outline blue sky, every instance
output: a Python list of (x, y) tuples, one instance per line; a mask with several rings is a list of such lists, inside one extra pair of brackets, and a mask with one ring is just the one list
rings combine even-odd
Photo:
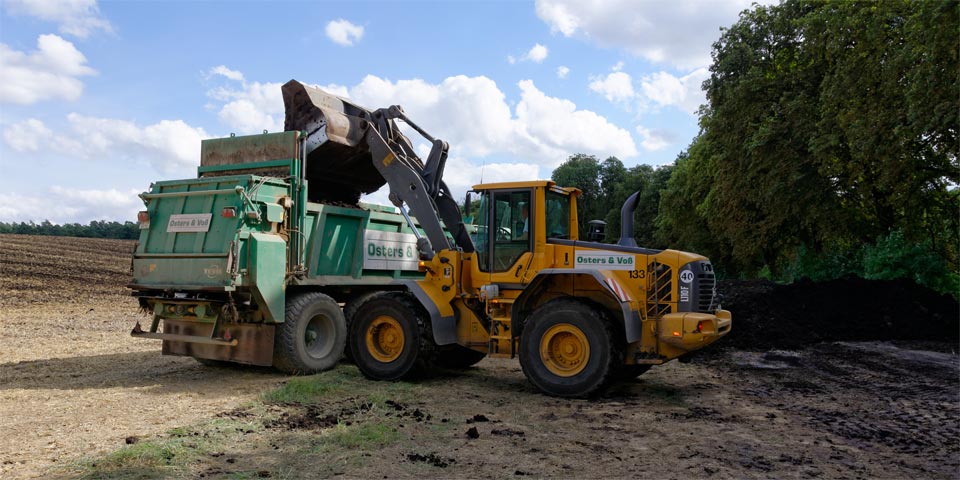
[[(291, 78), (322, 87), (373, 109), (399, 103), (419, 125), (452, 145), (445, 179), (457, 195), (481, 181), (544, 179), (571, 153), (589, 153), (601, 159), (615, 155), (627, 165), (671, 163), (698, 131), (695, 109), (704, 99), (699, 87), (708, 74), (710, 45), (748, 3), (732, 1), (542, 0), (534, 2), (98, 2), (94, 0), (0, 0), (0, 221), (88, 222), (95, 219), (132, 220), (142, 205), (136, 196), (154, 180), (194, 177), (202, 138), (282, 129), (283, 109), (279, 86)], [(384, 202), (384, 191), (367, 200)]]

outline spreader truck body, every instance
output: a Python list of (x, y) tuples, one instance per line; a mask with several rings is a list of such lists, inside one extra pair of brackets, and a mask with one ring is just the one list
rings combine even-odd
[[(476, 185), (472, 191), (481, 198), (474, 224), (468, 225), (442, 178), (449, 145), (428, 135), (397, 106), (373, 111), (292, 80), (282, 87), (286, 109), (285, 132), (204, 141), (197, 179), (157, 182), (142, 197), (148, 209), (140, 214), (142, 233), (133, 260), (133, 291), (152, 318), (149, 328), (138, 325), (132, 335), (163, 340), (163, 353), (189, 355), (199, 359), (274, 366), (288, 372), (313, 372), (332, 367), (346, 349), (365, 376), (378, 380), (398, 380), (428, 368), (465, 368), (488, 356), (518, 357), (528, 379), (544, 393), (561, 396), (587, 396), (612, 381), (638, 375), (655, 365), (686, 356), (729, 333), (732, 316), (719, 306), (712, 267), (708, 259), (688, 252), (639, 248), (631, 237), (637, 194), (622, 206), (622, 237), (617, 245), (580, 241), (577, 226), (577, 191), (545, 180)], [(393, 207), (363, 206), (357, 199), (388, 184)], [(421, 160), (399, 126), (421, 135), (432, 147), (426, 160)]]

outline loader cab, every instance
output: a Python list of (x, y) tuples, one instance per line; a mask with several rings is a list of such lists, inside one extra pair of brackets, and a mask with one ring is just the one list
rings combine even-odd
[(474, 191), (480, 195), (480, 205), (476, 215), (476, 231), (474, 239), (476, 250), (475, 275), (487, 282), (505, 285), (523, 285), (533, 276), (527, 274), (540, 270), (547, 238), (575, 240), (578, 236), (576, 213), (576, 198), (581, 191), (574, 188), (560, 188), (550, 181), (487, 184), (474, 186)]

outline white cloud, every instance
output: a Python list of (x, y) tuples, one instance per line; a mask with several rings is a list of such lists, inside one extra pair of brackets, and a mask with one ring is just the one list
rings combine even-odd
[(565, 66), (561, 66), (556, 69), (556, 74), (559, 79), (565, 79), (568, 75), (570, 71), (571, 70), (567, 67)]
[(109, 33), (113, 31), (112, 25), (106, 19), (102, 18), (96, 0), (6, 0), (2, 3), (9, 13), (16, 15), (32, 16), (50, 22), (58, 23), (60, 32), (81, 38), (85, 38), (95, 31), (100, 30)]
[(136, 221), (136, 213), (144, 207), (137, 195), (140, 191), (133, 189), (126, 190), (108, 189), (104, 190), (67, 188), (59, 186), (53, 186), (41, 195), (25, 195), (14, 193), (0, 193), (0, 221), (9, 222), (39, 221), (48, 220), (54, 223), (88, 223), (92, 220), (123, 221)]
[(625, 62), (621, 61), (618, 61), (615, 65), (610, 68), (614, 72), (620, 72), (623, 68), (625, 66)]
[(591, 111), (578, 109), (572, 101), (546, 96), (529, 80), (519, 82), (521, 97), (513, 113), (505, 95), (490, 78), (454, 76), (434, 85), (418, 79), (393, 82), (369, 74), (358, 85), (349, 88), (349, 98), (363, 105), (374, 108), (400, 103), (412, 119), (432, 134), (449, 142), (456, 153), (471, 158), (493, 155), (510, 155), (546, 167), (553, 168), (574, 152), (601, 155), (616, 155), (622, 158), (636, 155), (636, 148), (629, 133)]
[(22, 122), (14, 124), (4, 130), (3, 135), (5, 142), (14, 150), (20, 152), (28, 152), (37, 151), (41, 149), (45, 142), (53, 138), (53, 132), (48, 128), (38, 119), (31, 118)]
[[(737, 21), (739, 12), (750, 7), (754, 0), (681, 0), (665, 2), (626, 0), (585, 1), (573, 0), (536, 0), (536, 14), (555, 31), (570, 37), (578, 34), (587, 40), (605, 47), (621, 48), (635, 55), (657, 63), (668, 63), (683, 69), (702, 67), (710, 63), (711, 44), (720, 36), (720, 27), (726, 27)], [(770, 3), (774, 0), (764, 0), (759, 3)]]
[(641, 126), (637, 126), (636, 129), (642, 140), (640, 145), (647, 151), (656, 151), (661, 150), (669, 146), (675, 142), (674, 135), (668, 131), (656, 129), (652, 130)]
[(39, 35), (37, 42), (37, 50), (27, 53), (11, 49), (8, 45), (0, 43), (0, 71), (4, 72), (0, 80), (0, 102), (23, 104), (32, 104), (42, 100), (61, 99), (72, 101), (81, 96), (84, 86), (79, 77), (96, 74), (96, 71), (86, 65), (86, 57), (70, 42), (56, 35)]
[(541, 63), (548, 57), (549, 51), (547, 47), (538, 43), (537, 43), (527, 52), (524, 58), (537, 63)]
[(595, 77), (588, 87), (593, 91), (601, 94), (609, 101), (616, 103), (623, 102), (634, 98), (635, 92), (633, 88), (631, 76), (627, 73), (616, 70), (604, 77)]
[(507, 58), (508, 63), (513, 64), (522, 61), (531, 61), (538, 64), (543, 62), (549, 55), (549, 49), (545, 46), (537, 43), (525, 53), (518, 58), (513, 55), (508, 55)]
[(93, 160), (103, 158), (129, 160), (150, 165), (158, 172), (190, 174), (190, 169), (199, 165), (200, 141), (210, 136), (201, 128), (191, 127), (181, 120), (166, 120), (143, 126), (123, 120), (90, 117), (72, 113), (67, 116), (68, 128), (61, 134), (54, 134), (42, 121), (31, 119), (14, 124), (4, 130), (3, 135), (5, 141), (12, 149), (22, 152), (38, 151), (48, 148), (54, 152), (73, 157)]
[(219, 107), (218, 119), (225, 125), (241, 134), (259, 133), (265, 129), (269, 131), (283, 131), (284, 109), (280, 83), (246, 82), (242, 73), (221, 65), (209, 70), (207, 77), (221, 76), (233, 82), (213, 89), (207, 92), (208, 97), (224, 103)]
[[(603, 117), (589, 110), (578, 110), (575, 104), (569, 100), (546, 96), (543, 92), (537, 89), (531, 80), (524, 80), (518, 83), (522, 91), (521, 100), (516, 108), (517, 121), (522, 132), (527, 135), (545, 152), (552, 150), (561, 156), (561, 160), (573, 153), (584, 153), (604, 156), (613, 155), (622, 159), (635, 156), (637, 152), (632, 138), (628, 132), (611, 123)], [(554, 167), (560, 162), (552, 162), (549, 166)]]
[(702, 84), (710, 75), (706, 68), (700, 68), (685, 76), (677, 77), (662, 71), (643, 77), (640, 82), (641, 100), (642, 108), (653, 106), (657, 107), (668, 106), (673, 106), (695, 116), (700, 106), (706, 102), (705, 94), (702, 90)]
[(222, 76), (230, 80), (237, 81), (244, 81), (244, 76), (241, 72), (233, 70), (223, 65), (218, 66), (213, 68), (207, 73), (207, 79), (217, 75)]
[[(513, 179), (528, 179), (535, 174), (534, 167), (554, 168), (574, 152), (628, 158), (637, 155), (637, 148), (630, 134), (594, 112), (580, 109), (568, 100), (547, 96), (528, 80), (519, 82), (520, 96), (514, 107), (494, 81), (486, 77), (453, 76), (435, 84), (419, 79), (393, 81), (368, 74), (354, 86), (328, 85), (320, 88), (369, 108), (379, 108), (397, 104), (402, 105), (408, 116), (433, 135), (451, 144), (450, 165), (457, 165), (452, 159), (462, 159), (464, 168), (447, 167), (446, 174), (447, 182), (460, 194), (454, 185), (470, 186), (480, 178), (459, 178), (467, 171), (482, 164), (484, 158), (495, 157), (496, 161), (485, 166), (485, 182), (499, 174), (490, 172), (514, 172)], [(211, 98), (223, 103), (217, 105), (221, 119), (236, 128), (245, 127), (254, 132), (264, 129), (268, 120), (282, 128), (284, 106), (279, 83), (247, 82), (234, 82), (207, 92)], [(415, 142), (421, 138), (401, 123)]]
[(352, 23), (343, 19), (339, 19), (330, 22), (326, 25), (325, 30), (326, 35), (334, 42), (342, 46), (352, 46), (356, 42), (360, 41), (364, 34), (364, 27)]

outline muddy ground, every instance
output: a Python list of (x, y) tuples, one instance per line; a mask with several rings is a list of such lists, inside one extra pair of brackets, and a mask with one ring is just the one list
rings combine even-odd
[[(796, 328), (807, 317), (833, 324), (840, 318), (874, 318), (874, 314), (824, 313), (824, 305), (844, 303), (809, 285), (791, 289), (758, 282), (724, 284), (736, 320), (727, 345), (684, 365), (673, 361), (590, 400), (566, 400), (540, 396), (525, 380), (516, 362), (489, 359), (464, 372), (444, 372), (416, 382), (384, 383), (366, 381), (349, 364), (314, 377), (290, 378), (265, 370), (206, 368), (189, 359), (159, 356), (159, 344), (128, 337), (129, 328), (140, 317), (123, 286), (128, 279), (130, 242), (0, 235), (0, 446), (0, 478), (68, 476), (224, 478), (345, 476), (350, 477), (520, 477), (807, 478), (955, 478), (960, 475), (960, 359), (957, 355), (957, 306), (941, 296), (922, 297), (907, 286), (837, 284), (829, 287), (855, 306), (850, 287), (875, 304), (901, 297), (900, 303), (883, 306), (876, 328), (896, 335), (843, 334), (840, 342)], [(922, 335), (901, 335), (899, 325), (931, 325), (942, 325)], [(787, 331), (782, 342), (761, 343)], [(920, 306), (912, 320), (899, 320)], [(879, 295), (891, 287), (901, 295)], [(898, 335), (911, 340), (887, 341)]]

